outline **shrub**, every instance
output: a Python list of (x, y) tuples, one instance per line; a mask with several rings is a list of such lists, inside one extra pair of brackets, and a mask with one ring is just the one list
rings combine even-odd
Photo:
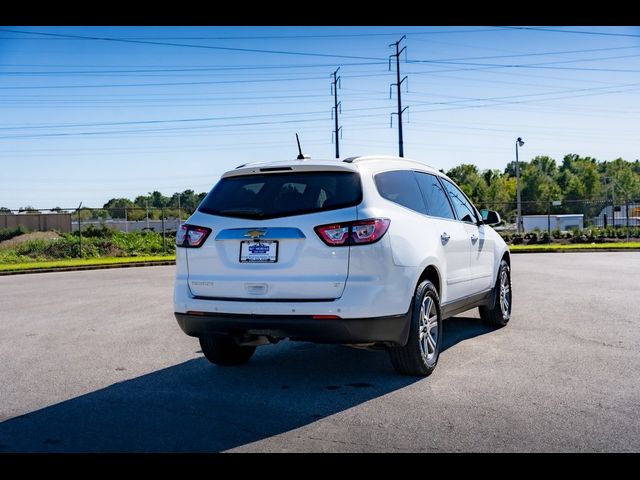
[[(104, 224), (101, 224), (100, 227), (96, 227), (92, 224), (82, 229), (82, 238), (112, 238), (114, 230), (108, 227)], [(80, 232), (76, 230), (72, 234), (73, 236), (78, 237), (80, 236)]]
[(8, 240), (15, 237), (29, 232), (24, 226), (20, 225), (15, 228), (10, 228), (0, 229), (0, 241)]
[(512, 237), (512, 244), (514, 245), (518, 245), (523, 243), (523, 239), (522, 235), (518, 233), (514, 233)]
[[(82, 236), (82, 255), (80, 255), (80, 239), (76, 232), (72, 233), (61, 234), (61, 238), (53, 240), (35, 239), (19, 245), (3, 253), (3, 258), (12, 259), (17, 258), (42, 260), (65, 259), (83, 257), (111, 257), (164, 254), (162, 234), (154, 232), (135, 232), (127, 233), (101, 228), (95, 228), (88, 231), (88, 236)], [(173, 253), (175, 249), (175, 235), (168, 234), (166, 238), (166, 253)]]

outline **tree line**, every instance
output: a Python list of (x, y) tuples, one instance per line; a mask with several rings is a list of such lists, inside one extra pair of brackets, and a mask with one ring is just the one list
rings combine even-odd
[[(628, 202), (637, 202), (640, 198), (640, 161), (636, 160), (632, 162), (619, 158), (612, 161), (600, 161), (591, 157), (582, 157), (576, 154), (566, 154), (560, 164), (554, 159), (548, 156), (537, 156), (527, 162), (519, 161), (522, 208), (523, 215), (548, 213), (552, 201), (562, 201), (561, 205), (552, 207), (554, 213), (583, 213), (587, 216), (596, 216), (606, 203), (618, 205)], [(444, 172), (455, 181), (478, 207), (495, 209), (510, 221), (515, 217), (516, 201), (516, 161), (511, 161), (503, 171), (487, 169), (480, 171), (474, 164), (462, 164)]]
[[(630, 161), (619, 158), (612, 161), (599, 161), (592, 157), (585, 157), (575, 154), (566, 154), (560, 163), (548, 156), (537, 156), (529, 161), (519, 161), (523, 215), (547, 213), (551, 201), (561, 200), (562, 205), (553, 207), (553, 213), (584, 213), (588, 216), (597, 215), (604, 203), (620, 205), (627, 201), (637, 203), (640, 199), (640, 160)], [(503, 171), (496, 169), (480, 170), (475, 164), (462, 164), (443, 172), (455, 181), (478, 207), (495, 209), (510, 222), (514, 220), (516, 205), (516, 163), (512, 160)], [(151, 219), (160, 219), (163, 211), (166, 217), (177, 217), (180, 210), (183, 218), (193, 213), (207, 193), (188, 189), (165, 197), (159, 190), (138, 196), (133, 200), (126, 198), (112, 198), (103, 205), (103, 209), (82, 209), (80, 218), (113, 218), (134, 220)], [(21, 207), (22, 211), (39, 211), (31, 206)], [(9, 213), (8, 208), (0, 207), (0, 213)], [(58, 207), (52, 210), (62, 210)]]
[[(81, 220), (110, 218), (117, 219), (127, 219), (133, 221), (147, 219), (161, 219), (164, 212), (164, 218), (177, 218), (180, 214), (183, 219), (193, 213), (208, 192), (197, 193), (190, 189), (180, 192), (176, 192), (170, 196), (166, 196), (158, 191), (150, 192), (146, 195), (139, 195), (133, 200), (124, 197), (112, 198), (100, 208), (92, 208), (82, 207), (79, 213)], [(39, 210), (31, 206), (19, 207), (19, 212), (30, 213), (39, 213)], [(60, 207), (56, 207), (46, 210), (54, 212), (67, 212)], [(0, 214), (12, 213), (7, 207), (0, 207)]]
[(203, 199), (207, 194), (207, 192), (196, 193), (192, 189), (188, 189), (182, 192), (176, 192), (169, 197), (164, 195), (158, 191), (151, 192), (147, 195), (139, 195), (133, 201), (127, 198), (113, 198), (103, 205), (103, 209), (107, 210), (111, 218), (117, 218), (133, 220), (139, 220), (147, 218), (147, 209), (149, 210), (148, 214), (150, 219), (160, 219), (164, 211), (165, 218), (175, 218), (180, 214), (183, 218), (193, 213)]

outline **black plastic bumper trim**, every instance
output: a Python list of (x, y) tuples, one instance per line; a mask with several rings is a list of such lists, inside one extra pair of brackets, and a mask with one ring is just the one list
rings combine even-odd
[(198, 337), (226, 334), (243, 335), (241, 334), (262, 335), (321, 343), (348, 344), (380, 342), (395, 345), (405, 345), (408, 339), (411, 311), (404, 314), (380, 317), (349, 319), (314, 319), (309, 315), (257, 315), (212, 313), (198, 314), (174, 313), (180, 327), (187, 335)]

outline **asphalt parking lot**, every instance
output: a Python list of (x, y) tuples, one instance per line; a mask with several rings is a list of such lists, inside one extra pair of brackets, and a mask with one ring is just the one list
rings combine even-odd
[(444, 350), (434, 374), (424, 379), (396, 376), (385, 353), (291, 342), (260, 348), (247, 367), (223, 368), (210, 365), (202, 356), (197, 340), (182, 334), (172, 314), (173, 266), (24, 275), (0, 277), (0, 452), (336, 451), (375, 452), (541, 451), (550, 452), (599, 451), (640, 451), (640, 309), (637, 303), (640, 284), (640, 253), (519, 254), (513, 256), (514, 308), (510, 325), (497, 331), (481, 326), (475, 309), (444, 323)]

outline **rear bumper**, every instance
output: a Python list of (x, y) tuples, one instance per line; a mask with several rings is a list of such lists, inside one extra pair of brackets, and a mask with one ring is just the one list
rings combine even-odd
[(381, 317), (346, 319), (314, 319), (310, 316), (302, 315), (288, 315), (278, 316), (264, 315), (207, 313), (203, 314), (177, 313), (175, 315), (179, 325), (186, 334), (197, 337), (219, 334), (244, 334), (261, 335), (322, 343), (347, 344), (381, 342), (396, 345), (406, 345), (410, 323), (410, 312), (400, 315)]

